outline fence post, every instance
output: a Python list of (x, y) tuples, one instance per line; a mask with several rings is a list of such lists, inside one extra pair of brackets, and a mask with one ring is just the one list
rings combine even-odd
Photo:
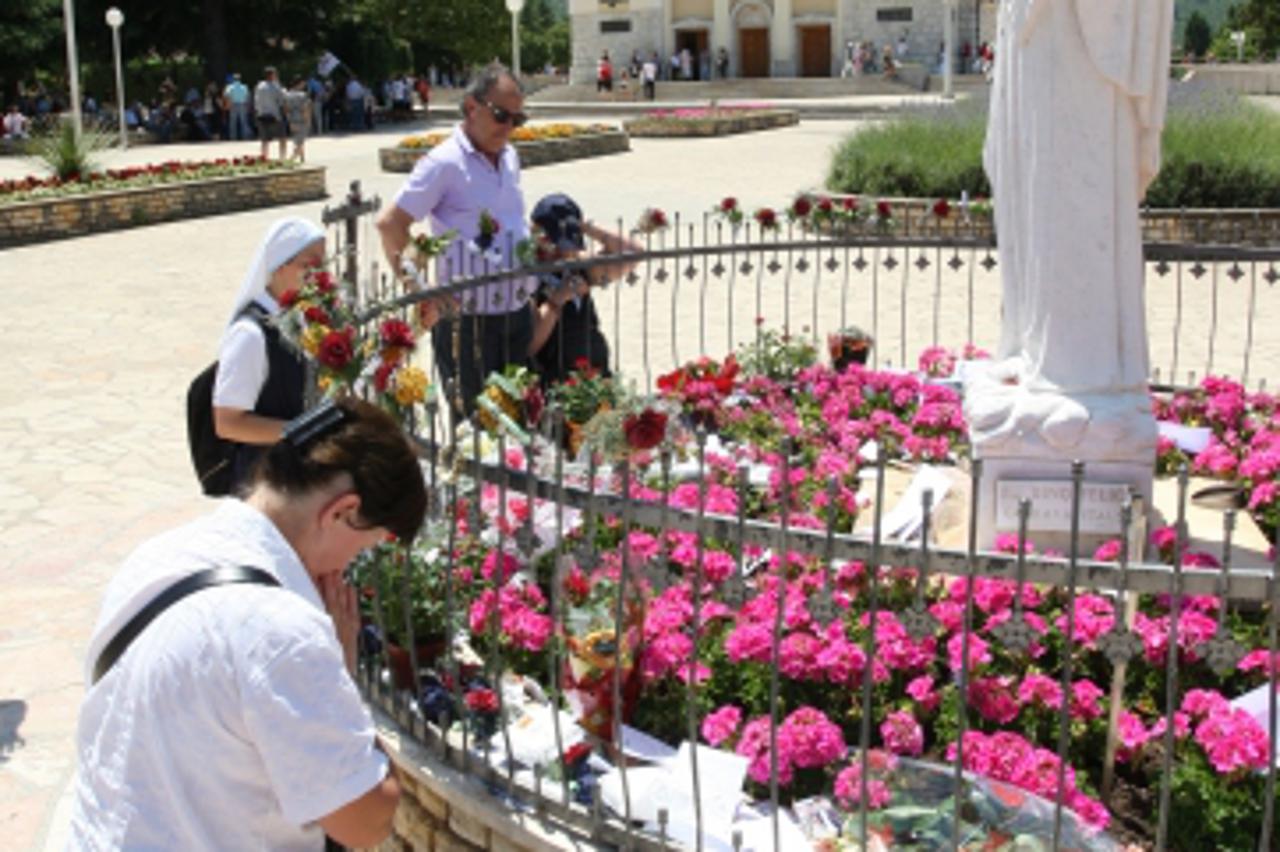
[(343, 204), (333, 207), (326, 206), (321, 215), (322, 222), (326, 227), (342, 221), (344, 225), (344, 233), (342, 243), (339, 247), (339, 252), (345, 259), (341, 277), (354, 294), (358, 279), (358, 262), (359, 256), (358, 225), (359, 217), (377, 212), (381, 205), (380, 199), (376, 195), (368, 199), (363, 199), (360, 180), (353, 180), (349, 187), (349, 191)]

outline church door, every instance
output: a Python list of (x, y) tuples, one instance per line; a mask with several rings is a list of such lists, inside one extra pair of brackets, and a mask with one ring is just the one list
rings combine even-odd
[(765, 28), (743, 28), (739, 30), (740, 42), (740, 54), (741, 76), (747, 78), (768, 77), (770, 60), (769, 51), (769, 30)]
[(801, 51), (801, 77), (831, 77), (831, 29), (829, 25), (816, 25), (799, 27)]

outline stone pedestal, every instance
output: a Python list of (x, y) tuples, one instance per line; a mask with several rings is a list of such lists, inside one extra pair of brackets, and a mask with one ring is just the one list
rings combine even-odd
[[(983, 475), (979, 487), (978, 516), (978, 548), (991, 550), (998, 534), (1017, 532), (1018, 500), (1023, 496), (1033, 502), (1027, 538), (1041, 551), (1051, 549), (1069, 555), (1072, 490), (1071, 463), (1059, 460), (975, 454), (983, 462)], [(1120, 508), (1127, 492), (1141, 496), (1143, 506), (1152, 506), (1153, 468), (1152, 464), (1125, 462), (1085, 462), (1081, 507), (1079, 556), (1088, 559), (1103, 541), (1121, 537)]]
[(1070, 552), (1072, 462), (1084, 463), (1084, 484), (1081, 505), (1079, 554), (1088, 557), (1099, 542), (1120, 536), (1119, 510), (1127, 491), (1142, 497), (1144, 506), (1151, 506), (1157, 433), (1149, 395), (1146, 387), (1073, 393), (1032, 384), (1019, 358), (972, 365), (965, 377), (965, 410), (974, 457), (984, 463), (979, 496), (978, 547), (990, 548), (999, 532), (1017, 533), (1017, 502), (1024, 497), (1033, 502), (1028, 537), (1040, 547)]

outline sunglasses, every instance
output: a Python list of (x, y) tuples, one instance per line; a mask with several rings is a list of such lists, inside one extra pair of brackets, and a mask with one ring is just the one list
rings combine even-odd
[(522, 127), (528, 120), (527, 114), (520, 112), (511, 112), (488, 101), (478, 99), (478, 102), (490, 112), (494, 120), (501, 124), (509, 124), (516, 128)]

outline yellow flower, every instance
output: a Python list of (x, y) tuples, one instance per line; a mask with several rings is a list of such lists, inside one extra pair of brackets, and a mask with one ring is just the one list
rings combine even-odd
[(393, 394), (397, 403), (402, 406), (407, 406), (425, 401), (428, 384), (428, 377), (420, 368), (413, 366), (406, 366), (396, 371), (393, 381)]
[(326, 326), (318, 324), (306, 326), (303, 332), (301, 340), (302, 347), (309, 355), (314, 356), (317, 354), (320, 344), (329, 333), (330, 329)]
[(333, 384), (333, 380), (331, 376), (327, 375), (320, 375), (317, 380), (317, 384), (320, 391), (327, 396)]

